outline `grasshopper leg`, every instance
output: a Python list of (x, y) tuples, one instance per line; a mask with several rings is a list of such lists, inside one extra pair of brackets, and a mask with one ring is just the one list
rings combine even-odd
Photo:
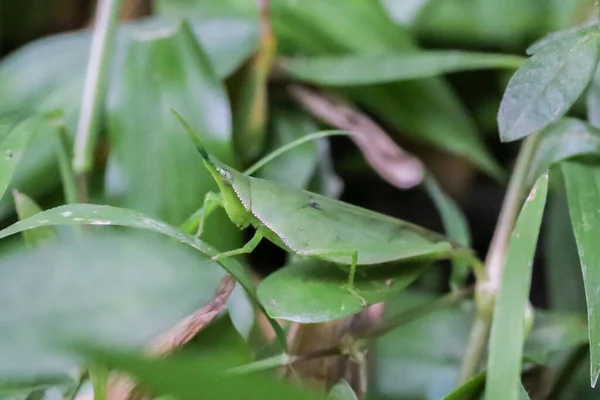
[(204, 226), (205, 219), (215, 210), (217, 206), (223, 206), (222, 199), (220, 195), (214, 192), (208, 192), (204, 198), (203, 207), (201, 212), (197, 231), (195, 236), (198, 238), (202, 235)]
[(260, 242), (264, 236), (262, 227), (256, 230), (254, 235), (245, 245), (240, 248), (218, 254), (212, 257), (212, 260), (215, 261), (226, 258), (242, 254), (246, 254), (252, 252)]
[(316, 249), (302, 252), (302, 255), (319, 257), (320, 256), (346, 256), (350, 257), (350, 271), (348, 281), (346, 285), (346, 289), (352, 294), (358, 297), (362, 302), (364, 307), (368, 306), (368, 302), (355, 290), (354, 285), (354, 281), (358, 259), (358, 251), (354, 250), (334, 250), (336, 251)]

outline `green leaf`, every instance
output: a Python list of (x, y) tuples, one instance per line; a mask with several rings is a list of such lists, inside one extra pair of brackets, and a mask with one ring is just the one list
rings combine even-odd
[[(0, 116), (48, 111), (63, 109), (69, 133), (74, 134), (77, 121), (79, 104), (91, 38), (90, 31), (78, 31), (48, 37), (34, 41), (5, 57), (0, 64)], [(194, 25), (195, 35), (202, 43), (214, 69), (221, 79), (228, 76), (244, 61), (256, 46), (258, 37), (258, 26), (255, 21), (245, 18), (216, 18), (209, 20), (199, 20)], [(15, 177), (15, 186), (35, 197), (57, 187), (60, 181), (56, 156), (54, 135), (50, 131), (36, 136)], [(176, 28), (179, 21), (165, 18), (149, 18), (142, 21), (120, 25), (117, 37), (112, 76), (120, 76), (130, 42), (135, 39), (157, 37)], [(13, 211), (12, 201), (6, 198), (0, 204), (0, 217)], [(120, 87), (113, 78), (108, 91), (113, 97), (119, 97)]]
[[(373, 375), (369, 385), (374, 398), (387, 399), (441, 399), (445, 396), (454, 400), (465, 400), (471, 398), (453, 397), (449, 396), (456, 388), (456, 381), (468, 340), (476, 309), (473, 301), (466, 300), (458, 304), (445, 307), (395, 329), (378, 339), (373, 346), (373, 370), (378, 372)], [(550, 361), (549, 357), (562, 354), (587, 343), (587, 326), (584, 317), (578, 314), (550, 312), (536, 309), (536, 316), (533, 328), (525, 344), (525, 357), (534, 356), (539, 363), (546, 363)], [(405, 291), (386, 303), (384, 321), (435, 299), (432, 295)], [(486, 376), (477, 375), (470, 390), (479, 390)], [(398, 380), (398, 376), (411, 378)]]
[[(223, 86), (216, 76), (204, 50), (196, 40), (189, 25), (183, 23), (179, 28), (157, 37), (136, 39), (132, 42), (124, 62), (123, 73), (116, 79), (121, 89), (109, 103), (108, 115), (111, 150), (110, 166), (118, 176), (119, 182), (108, 175), (108, 193), (121, 206), (136, 209), (172, 224), (179, 224), (195, 210), (207, 192), (216, 188), (197, 153), (185, 135), (180, 134), (180, 125), (169, 109), (173, 108), (185, 115), (211, 151), (220, 157), (231, 162), (233, 155), (231, 140), (231, 117), (228, 100)], [(140, 151), (140, 143), (144, 143), (144, 151)]]
[(548, 185), (548, 173), (544, 173), (537, 181), (525, 202), (517, 221), (508, 246), (506, 261), (499, 292), (496, 300), (490, 337), (489, 354), (487, 366), (488, 373), (486, 383), (486, 400), (500, 399), (505, 400), (517, 400), (519, 396), (519, 386), (523, 349), (523, 343), (527, 334), (525, 318), (530, 287), (533, 259), (546, 200)]
[[(268, 276), (258, 287), (258, 296), (270, 317), (303, 323), (327, 322), (351, 316), (361, 311), (364, 307), (360, 298), (347, 290), (349, 272), (343, 268), (317, 260), (307, 259), (286, 266)], [(354, 290), (370, 304), (382, 302), (392, 297), (412, 283), (423, 269), (423, 264), (412, 264), (410, 265), (397, 265), (363, 268), (356, 274)]]
[(39, 128), (41, 121), (38, 117), (32, 117), (21, 122), (10, 130), (0, 141), (0, 198), (2, 198), (6, 190), (13, 179), (13, 175), (17, 167), (33, 136)]
[(454, 72), (493, 68), (518, 69), (526, 59), (521, 57), (500, 54), (474, 53), (459, 51), (416, 51), (400, 53), (372, 53), (351, 55), (289, 58), (282, 62), (283, 69), (294, 78), (308, 83), (332, 86), (352, 86), (374, 84), (428, 78)]
[[(278, 38), (282, 55), (326, 56), (347, 54), (406, 53), (415, 52), (416, 46), (408, 32), (396, 26), (386, 15), (380, 4), (374, 1), (354, 0), (305, 0), (302, 7), (298, 7), (296, 0), (275, 0), (270, 2), (272, 23)], [(414, 139), (440, 147), (452, 153), (468, 158), (485, 171), (496, 176), (501, 176), (501, 169), (488, 152), (477, 132), (476, 127), (457, 97), (443, 80), (435, 77), (416, 81), (410, 81), (356, 88), (346, 88), (341, 91), (396, 130)]]
[(526, 181), (528, 187), (532, 186), (537, 179), (542, 175), (544, 171), (559, 162), (579, 155), (590, 154), (600, 154), (600, 129), (580, 120), (573, 118), (562, 118), (557, 122), (552, 124), (539, 133), (539, 138), (537, 147), (528, 171)]
[[(176, 228), (161, 221), (153, 219), (142, 213), (132, 210), (104, 205), (82, 204), (70, 204), (44, 211), (26, 219), (18, 222), (0, 231), (0, 239), (27, 230), (44, 226), (67, 225), (123, 226), (133, 228), (149, 230), (175, 239), (194, 248), (204, 254), (212, 256), (220, 253), (219, 251), (191, 235), (182, 232)], [(253, 299), (256, 299), (255, 286), (248, 272), (235, 259), (229, 258), (218, 262), (221, 266), (234, 276), (239, 283), (246, 289)]]
[(598, 204), (600, 204), (600, 172), (597, 166), (589, 165), (572, 161), (562, 163), (562, 170), (564, 178), (572, 226), (576, 241), (583, 277), (587, 306), (590, 347), (590, 374), (592, 388), (596, 385), (600, 371), (600, 321), (597, 317), (598, 309), (600, 305), (600, 293), (597, 289), (600, 284), (600, 269), (598, 265), (599, 255), (597, 255), (598, 247), (597, 239), (599, 234), (600, 220), (598, 213)]
[(341, 380), (333, 386), (328, 395), (328, 400), (358, 400), (357, 396), (346, 380)]
[(544, 253), (548, 307), (553, 310), (577, 312), (585, 312), (586, 308), (585, 290), (582, 277), (576, 243), (570, 219), (566, 193), (564, 189), (564, 180), (561, 173), (551, 174), (550, 187), (556, 187), (549, 196), (546, 215), (546, 222), (541, 229), (545, 230), (542, 234), (545, 239), (542, 244)]
[(411, 25), (415, 22), (420, 13), (431, 0), (404, 0), (400, 1), (396, 0), (380, 0), (381, 4), (386, 10), (391, 19), (398, 24), (407, 26)]
[[(206, 255), (213, 256), (221, 252), (197, 238), (161, 221), (155, 220), (142, 213), (132, 210), (104, 205), (82, 204), (71, 204), (44, 211), (22, 221), (16, 223), (0, 231), (0, 239), (27, 230), (43, 226), (64, 225), (89, 225), (104, 226), (113, 225), (147, 230), (173, 238), (197, 250)], [(220, 265), (237, 280), (260, 309), (266, 314), (256, 295), (256, 287), (248, 271), (238, 262), (233, 258), (227, 258), (219, 261)], [(279, 325), (268, 317), (269, 323), (273, 326), (281, 345), (285, 345), (285, 338)]]
[[(42, 245), (48, 242), (55, 242), (58, 238), (58, 233), (54, 227), (41, 227), (39, 228), (23, 232), (23, 236), (26, 243), (32, 246), (37, 246)], [(43, 211), (35, 201), (26, 195), (16, 190), (13, 190), (13, 195), (15, 202), (16, 209), (19, 220), (23, 220)]]
[(596, 26), (583, 29), (558, 39), (556, 43), (543, 47), (526, 62), (512, 77), (503, 96), (498, 116), (498, 123), (501, 140), (506, 142), (520, 139), (546, 127), (567, 112), (588, 85), (596, 68), (600, 51), (600, 36)]
[(579, 26), (555, 32), (551, 32), (540, 39), (531, 44), (526, 50), (526, 54), (530, 56), (535, 54), (542, 48), (548, 45), (560, 45), (560, 39), (561, 39), (579, 31), (585, 27)]
[(83, 340), (116, 348), (146, 345), (157, 336), (210, 300), (223, 272), (209, 257), (182, 246), (153, 239), (119, 235), (112, 231), (111, 236), (91, 236), (75, 242), (64, 242), (22, 252), (3, 258), (0, 274), (0, 295), (3, 311), (0, 321), (0, 374), (9, 377), (27, 377), (36, 374), (59, 373), (76, 365), (72, 357), (67, 356), (63, 346), (73, 340)]
[[(300, 189), (305, 189), (316, 171), (319, 160), (318, 143), (311, 141), (300, 145), (271, 161), (256, 172), (255, 176), (265, 179), (281, 182)], [(318, 131), (318, 125), (306, 115), (298, 111), (286, 110), (281, 107), (274, 107), (272, 111), (271, 122), (272, 126), (270, 138), (266, 151), (267, 154), (310, 133)]]
[(518, 399), (521, 400), (530, 400), (530, 398), (527, 392), (522, 384), (520, 384), (519, 387), (519, 392)]
[(292, 400), (315, 400), (324, 398), (309, 391), (280, 382), (264, 376), (228, 373), (226, 360), (199, 356), (194, 357), (174, 356), (167, 358), (147, 359), (138, 355), (118, 353), (112, 350), (101, 350), (94, 346), (78, 351), (94, 362), (105, 364), (109, 367), (131, 374), (138, 382), (152, 391), (154, 395), (169, 395), (181, 400), (197, 400), (200, 396), (216, 400), (229, 400), (235, 398), (243, 398), (249, 400), (263, 400), (267, 398), (276, 398)]
[[(445, 193), (444, 193), (435, 179), (431, 174), (428, 174), (424, 182), (425, 187), (430, 197), (434, 202), (439, 213), (442, 219), (447, 236), (463, 246), (467, 247), (471, 247), (471, 238), (467, 220), (456, 203)], [(451, 281), (452, 287), (456, 289), (463, 286), (467, 278), (469, 271), (470, 263), (468, 260), (452, 259), (453, 267)]]

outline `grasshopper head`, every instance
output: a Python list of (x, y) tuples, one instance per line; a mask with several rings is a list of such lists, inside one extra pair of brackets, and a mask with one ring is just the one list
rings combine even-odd
[(216, 182), (220, 190), (224, 208), (229, 218), (238, 228), (243, 229), (247, 227), (250, 223), (250, 218), (251, 214), (247, 211), (237, 194), (234, 188), (234, 174), (241, 175), (226, 166), (210, 156), (197, 136), (187, 122), (174, 109), (172, 111), (181, 124), (201, 155), (205, 166)]
[(230, 170), (226, 167), (214, 162), (209, 158), (208, 160), (204, 160), (204, 164), (211, 174), (216, 182), (220, 190), (224, 208), (230, 220), (240, 229), (246, 228), (250, 223), (250, 214), (240, 199), (234, 187), (235, 172)]

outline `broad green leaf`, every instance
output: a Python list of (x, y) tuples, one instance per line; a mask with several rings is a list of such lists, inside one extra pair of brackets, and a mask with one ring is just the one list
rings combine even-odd
[(236, 366), (240, 366), (245, 365), (254, 361), (254, 353), (250, 345), (240, 334), (234, 326), (230, 315), (224, 314), (217, 317), (207, 326), (203, 329), (189, 342), (185, 344), (184, 351), (188, 349), (192, 352), (200, 352), (204, 354), (214, 354), (216, 358), (220, 354), (226, 353), (229, 361)]
[[(140, 37), (132, 41), (123, 64), (122, 73), (113, 81), (121, 89), (112, 92), (108, 105), (108, 126), (111, 149), (107, 179), (107, 193), (112, 204), (135, 209), (172, 224), (180, 224), (197, 208), (208, 191), (217, 189), (203, 165), (201, 159), (169, 109), (175, 109), (186, 117), (211, 151), (229, 162), (233, 161), (233, 150), (231, 140), (231, 114), (225, 89), (217, 77), (204, 50), (197, 41), (189, 25), (185, 23), (174, 29), (158, 35)], [(224, 214), (220, 213), (220, 220), (212, 219), (207, 233), (219, 228), (218, 235), (211, 236), (216, 246), (226, 248), (240, 246), (239, 231), (224, 218)]]
[[(465, 217), (456, 203), (447, 194), (443, 192), (439, 185), (433, 176), (429, 174), (424, 181), (425, 188), (431, 198), (434, 202), (442, 220), (447, 236), (463, 246), (471, 247), (471, 238), (468, 224)], [(453, 267), (451, 279), (451, 284), (454, 289), (462, 287), (466, 281), (470, 265), (468, 260), (452, 259)]]
[[(364, 309), (361, 299), (347, 289), (349, 272), (343, 268), (317, 260), (307, 259), (286, 266), (268, 276), (258, 287), (258, 297), (268, 313), (272, 318), (304, 323), (326, 322), (341, 319), (355, 314)], [(425, 264), (397, 265), (362, 268), (355, 276), (355, 291), (371, 305), (387, 300), (403, 290), (415, 280)]]
[(519, 384), (522, 364), (523, 346), (526, 335), (525, 317), (530, 288), (533, 259), (546, 200), (548, 185), (548, 173), (544, 173), (537, 181), (525, 202), (515, 225), (508, 247), (505, 266), (501, 279), (501, 285), (495, 304), (490, 338), (485, 395), (486, 400), (517, 400), (519, 396)]
[(600, 51), (600, 35), (596, 26), (582, 29), (559, 39), (552, 45), (543, 47), (528, 60), (512, 77), (503, 96), (498, 115), (498, 123), (501, 140), (506, 142), (520, 139), (546, 127), (567, 112), (588, 85), (596, 68)]
[(597, 289), (600, 284), (600, 268), (597, 263), (599, 259), (597, 238), (599, 234), (600, 222), (598, 207), (600, 203), (600, 171), (597, 166), (571, 161), (562, 163), (562, 170), (564, 178), (572, 226), (577, 245), (585, 289), (589, 329), (590, 351), (590, 374), (592, 388), (596, 385), (600, 371), (600, 321), (597, 317), (600, 304), (600, 293)]
[(530, 56), (534, 54), (539, 50), (544, 47), (548, 45), (560, 45), (560, 39), (561, 39), (582, 29), (582, 26), (579, 26), (555, 32), (551, 32), (540, 39), (531, 44), (526, 50), (526, 54)]
[(508, 55), (481, 53), (472, 53), (461, 51), (443, 51), (421, 51), (398, 53), (389, 52), (357, 54), (337, 56), (303, 57), (288, 58), (281, 62), (283, 69), (294, 78), (308, 83), (331, 86), (356, 86), (428, 78), (455, 72), (494, 68), (518, 69), (526, 59), (521, 57)]
[[(90, 31), (78, 31), (39, 39), (15, 51), (0, 62), (0, 117), (14, 112), (19, 114), (51, 111), (59, 109), (64, 111), (69, 133), (74, 133), (77, 120), (80, 98), (91, 38)], [(194, 24), (195, 35), (202, 43), (214, 69), (220, 78), (224, 78), (234, 71), (256, 46), (258, 34), (258, 24), (247, 18), (215, 18), (210, 20), (197, 20)], [(15, 176), (15, 186), (35, 197), (57, 187), (60, 181), (56, 157), (54, 132), (44, 132), (36, 136)], [(118, 76), (129, 45), (133, 39), (161, 35), (177, 26), (178, 20), (162, 18), (150, 18), (138, 22), (121, 25), (117, 37), (112, 76)], [(13, 211), (12, 201), (6, 197), (0, 204), (0, 217)], [(118, 97), (119, 87), (113, 79), (108, 92)], [(168, 104), (163, 108), (167, 109), (172, 105)]]
[[(41, 212), (25, 220), (16, 223), (0, 231), (0, 239), (27, 230), (43, 226), (64, 225), (91, 225), (102, 226), (113, 225), (148, 230), (170, 237), (194, 248), (204, 254), (213, 256), (221, 252), (197, 238), (161, 221), (155, 220), (142, 213), (132, 210), (104, 205), (82, 204), (70, 204)], [(220, 265), (236, 279), (259, 308), (266, 314), (256, 295), (256, 287), (248, 271), (232, 257), (218, 261)], [(285, 345), (285, 339), (282, 331), (277, 323), (269, 319), (269, 323), (273, 326), (281, 345)]]
[(573, 118), (563, 118), (549, 126), (539, 133), (539, 137), (538, 144), (527, 174), (526, 181), (528, 187), (532, 186), (545, 170), (559, 162), (579, 155), (592, 154), (600, 154), (600, 129), (597, 128), (583, 121)]
[[(44, 211), (26, 219), (18, 222), (0, 231), (0, 239), (24, 231), (45, 226), (70, 225), (120, 226), (148, 230), (168, 236), (192, 247), (204, 254), (211, 256), (216, 255), (219, 251), (193, 236), (182, 232), (169, 224), (151, 218), (144, 214), (137, 211), (105, 205), (81, 204), (70, 204)], [(248, 272), (237, 262), (230, 257), (219, 262), (248, 292), (252, 298), (256, 300), (255, 286)]]
[[(331, 55), (389, 53), (409, 53), (415, 51), (416, 47), (408, 32), (396, 26), (388, 17), (378, 2), (359, 0), (305, 0), (300, 8), (295, 0), (274, 0), (270, 2), (272, 22), (280, 45), (281, 55), (327, 56)], [(417, 140), (429, 143), (472, 160), (476, 165), (492, 175), (501, 175), (501, 169), (488, 152), (478, 134), (475, 126), (457, 97), (443, 80), (435, 77), (417, 81), (343, 89), (342, 93), (347, 95), (388, 124), (392, 128)]]
[(3, 258), (0, 270), (0, 298), (4, 308), (0, 320), (0, 375), (17, 378), (38, 374), (59, 373), (78, 364), (66, 354), (63, 346), (73, 340), (84, 340), (116, 349), (133, 346), (146, 346), (158, 335), (169, 329), (178, 321), (202, 306), (210, 299), (224, 272), (209, 257), (178, 244), (134, 236), (123, 236), (114, 232), (109, 236), (89, 236), (76, 242), (63, 242), (25, 251)]
[[(271, 161), (256, 172), (255, 176), (265, 179), (281, 182), (300, 189), (306, 189), (317, 168), (319, 158), (318, 143), (311, 141), (301, 145)], [(310, 118), (298, 111), (286, 110), (281, 107), (272, 108), (271, 122), (272, 126), (266, 152), (267, 154), (285, 145), (310, 133), (318, 131), (318, 125)]]
[(13, 175), (21, 159), (36, 131), (38, 131), (42, 121), (37, 117), (32, 117), (21, 122), (10, 130), (0, 141), (0, 198), (2, 198), (6, 190), (9, 186), (13, 178)]
[[(457, 305), (445, 307), (397, 328), (378, 339), (373, 348), (373, 370), (377, 371), (369, 383), (374, 398), (424, 400), (441, 399), (451, 394), (456, 388), (456, 381), (468, 340), (475, 312), (475, 302), (465, 300)], [(525, 357), (534, 356), (537, 362), (546, 363), (552, 361), (549, 357), (564, 353), (587, 343), (587, 326), (583, 315), (536, 310), (536, 316), (533, 328), (525, 344)], [(432, 295), (405, 291), (386, 303), (384, 321), (435, 299)], [(472, 383), (474, 390), (480, 389), (484, 379), (479, 374)], [(447, 397), (454, 400), (467, 400), (462, 397)]]
[[(42, 245), (48, 242), (55, 242), (58, 238), (58, 233), (54, 227), (41, 227), (23, 232), (23, 237), (26, 243), (31, 246), (37, 246)], [(43, 211), (35, 201), (26, 195), (13, 189), (13, 194), (16, 209), (19, 220), (23, 220)]]
[(359, 400), (356, 394), (346, 380), (341, 380), (333, 386), (328, 395), (328, 400)]
[(429, 2), (431, 0), (379, 0), (392, 20), (398, 24), (403, 25), (410, 26), (416, 21), (419, 14)]
[(292, 400), (310, 400), (323, 399), (323, 397), (306, 390), (280, 382), (268, 377), (257, 375), (235, 374), (226, 372), (227, 362), (219, 359), (197, 356), (193, 358), (180, 356), (153, 359), (143, 358), (138, 355), (117, 353), (113, 350), (100, 350), (94, 345), (94, 349), (90, 348), (79, 351), (92, 361), (104, 364), (115, 369), (129, 373), (143, 386), (150, 389), (156, 395), (169, 395), (181, 400), (195, 400), (199, 398), (208, 398), (216, 400), (229, 400), (235, 398), (241, 398), (249, 400), (263, 400), (267, 398), (274, 398)]
[(530, 400), (529, 394), (527, 392), (522, 384), (520, 384), (519, 387), (519, 392), (518, 399), (521, 400)]

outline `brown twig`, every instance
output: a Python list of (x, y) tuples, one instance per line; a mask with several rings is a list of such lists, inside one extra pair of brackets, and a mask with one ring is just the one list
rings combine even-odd
[(420, 160), (413, 155), (400, 148), (388, 135), (383, 129), (367, 116), (355, 108), (348, 102), (329, 93), (319, 92), (297, 84), (293, 84), (288, 87), (288, 94), (304, 108), (319, 119), (335, 127), (358, 134), (350, 136), (355, 142), (368, 162), (381, 177), (391, 184), (401, 189), (411, 188), (421, 183), (424, 177), (424, 167)]

